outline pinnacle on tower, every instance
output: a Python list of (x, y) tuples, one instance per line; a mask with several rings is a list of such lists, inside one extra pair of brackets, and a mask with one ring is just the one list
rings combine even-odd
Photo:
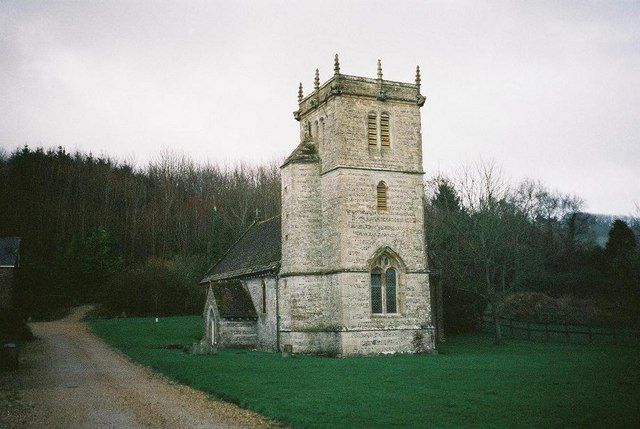
[(298, 102), (300, 103), (302, 101), (303, 97), (303, 89), (302, 84), (300, 81), (298, 92)]
[(379, 59), (378, 58), (377, 65), (377, 78), (380, 80), (382, 80), (383, 73), (382, 72), (381, 60)]
[(320, 82), (319, 71), (317, 68), (315, 71), (314, 86), (314, 90), (318, 90), (320, 85)]
[(336, 75), (340, 74), (340, 66), (338, 54), (336, 52), (334, 60), (334, 75)]
[(416, 68), (416, 75), (415, 82), (419, 89), (421, 84), (421, 80), (420, 69), (418, 65)]

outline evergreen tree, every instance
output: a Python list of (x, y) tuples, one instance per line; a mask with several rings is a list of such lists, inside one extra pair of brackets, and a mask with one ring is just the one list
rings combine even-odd
[(634, 233), (624, 221), (616, 219), (613, 223), (609, 233), (609, 238), (606, 247), (607, 253), (615, 257), (626, 257), (636, 248), (636, 238)]

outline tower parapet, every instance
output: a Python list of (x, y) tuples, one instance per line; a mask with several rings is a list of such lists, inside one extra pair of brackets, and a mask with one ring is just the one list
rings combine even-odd
[(426, 99), (420, 92), (419, 77), (415, 83), (407, 83), (382, 79), (381, 68), (377, 78), (371, 78), (349, 75), (340, 73), (340, 64), (336, 63), (334, 75), (321, 85), (317, 76), (315, 80), (316, 84), (314, 91), (298, 100), (298, 108), (294, 113), (295, 120), (301, 121), (310, 113), (329, 101), (332, 97), (343, 96), (361, 97), (374, 100), (398, 102), (416, 104), (421, 108), (424, 104)]

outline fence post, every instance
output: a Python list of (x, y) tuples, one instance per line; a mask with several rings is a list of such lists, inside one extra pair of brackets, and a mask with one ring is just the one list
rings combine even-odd
[(549, 342), (549, 337), (548, 322), (545, 322), (545, 341), (548, 342)]
[(531, 334), (530, 323), (528, 320), (527, 325), (527, 338), (530, 342), (531, 338)]

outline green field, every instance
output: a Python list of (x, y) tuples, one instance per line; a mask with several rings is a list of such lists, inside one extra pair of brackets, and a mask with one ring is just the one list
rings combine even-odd
[(329, 358), (306, 356), (283, 358), (279, 354), (250, 351), (221, 350), (216, 356), (198, 356), (162, 347), (174, 343), (189, 344), (202, 336), (201, 317), (172, 317), (155, 322), (150, 318), (137, 318), (90, 321), (91, 328), (109, 343), (123, 351), (135, 361), (151, 367), (173, 379), (295, 427), (557, 427), (640, 427), (640, 348), (636, 346), (576, 345), (557, 343), (532, 343), (514, 340), (495, 348), (487, 336), (468, 336), (451, 338), (440, 349), (440, 355), (346, 358)]

